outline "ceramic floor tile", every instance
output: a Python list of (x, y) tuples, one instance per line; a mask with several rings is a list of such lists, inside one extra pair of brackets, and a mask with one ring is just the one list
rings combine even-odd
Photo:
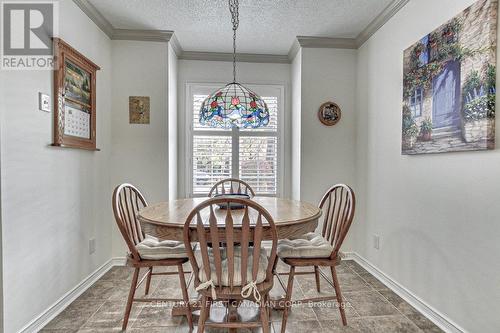
[(347, 317), (347, 326), (344, 326), (341, 321), (337, 320), (334, 321), (330, 320), (319, 321), (323, 329), (323, 332), (336, 333), (371, 333), (368, 327), (365, 326), (361, 318), (353, 318)]
[(344, 261), (353, 271), (359, 274), (368, 273), (364, 268), (359, 265), (359, 264), (352, 260), (346, 260), (348, 261)]
[(76, 300), (71, 304), (62, 312), (51, 321), (44, 329), (52, 329), (65, 330), (69, 332), (77, 331), (103, 304), (105, 302), (95, 301), (84, 301)]
[[(334, 306), (335, 301), (328, 301), (332, 306), (303, 304), (294, 306), (291, 310), (286, 332), (306, 332), (363, 333), (422, 332), (433, 333), (442, 331), (392, 291), (384, 287), (372, 276), (354, 261), (344, 261), (336, 267), (345, 302), (348, 324), (345, 328), (342, 324), (338, 308)], [(41, 332), (48, 333), (99, 333), (120, 331), (125, 306), (133, 270), (126, 267), (114, 267), (65, 310), (46, 326)], [(172, 317), (170, 305), (155, 303), (135, 303), (127, 332), (170, 333), (189, 333), (187, 321), (184, 317)], [(333, 288), (321, 278), (321, 294), (317, 295), (314, 275), (297, 275), (294, 281), (293, 296), (294, 300), (317, 296), (334, 295)], [(153, 277), (149, 297), (181, 297), (178, 275)], [(247, 306), (246, 303), (238, 312), (243, 320), (258, 320), (258, 309), (254, 306)], [(281, 321), (283, 311), (272, 311), (272, 327), (275, 332), (280, 332)], [(226, 309), (213, 306), (210, 320), (219, 321), (224, 319)], [(270, 295), (276, 298), (285, 294), (275, 278), (275, 284)], [(261, 327), (250, 330), (240, 330), (246, 333), (261, 333)], [(143, 297), (145, 282), (137, 291), (138, 296)], [(193, 299), (198, 296), (191, 284), (189, 291)], [(287, 272), (290, 268), (282, 263), (277, 267)], [(176, 268), (161, 268), (157, 271), (174, 271)], [(210, 329), (208, 333), (217, 333), (225, 331)], [(299, 269), (303, 271), (311, 271), (310, 267)], [(283, 280), (287, 283), (287, 276), (282, 276)], [(184, 270), (190, 270), (189, 263)], [(326, 266), (323, 272), (330, 272)], [(194, 316), (195, 324), (198, 318)]]
[(103, 281), (113, 280), (114, 281), (121, 281), (126, 280), (130, 281), (132, 278), (133, 273), (134, 269), (132, 267), (122, 266), (115, 266), (110, 269), (107, 273), (102, 276), (100, 280)]
[(378, 333), (421, 333), (420, 329), (412, 322), (408, 319), (401, 315), (396, 315), (392, 316), (366, 317), (361, 319), (363, 326), (367, 328), (369, 332)]
[(408, 320), (409, 319), (417, 326), (422, 330), (427, 333), (439, 333), (443, 332), (440, 328), (433, 323), (427, 318), (421, 314), (419, 313), (415, 313), (417, 314), (411, 314), (407, 315)]
[(380, 293), (392, 304), (402, 313), (405, 315), (412, 315), (419, 314), (419, 312), (394, 292), (391, 290), (379, 290), (379, 294)]
[(118, 284), (113, 281), (99, 280), (83, 293), (77, 300), (84, 301), (91, 301), (100, 300), (104, 301), (111, 297), (116, 291)]
[[(290, 333), (303, 333), (305, 332), (310, 333), (320, 333), (324, 331), (320, 324), (317, 320), (303, 321), (297, 322), (289, 320), (287, 323), (285, 332)], [(281, 322), (273, 322), (273, 327), (275, 332), (281, 332)]]
[[(337, 302), (335, 301), (324, 301), (326, 302), (316, 303), (313, 305), (313, 309), (319, 321), (323, 321), (336, 320), (337, 322), (341, 322), (340, 310)], [(347, 318), (353, 318), (359, 316), (353, 307), (349, 304), (344, 307)]]
[(361, 316), (372, 316), (391, 315), (400, 314), (396, 307), (390, 303), (381, 295), (375, 291), (366, 292), (343, 293), (348, 302), (353, 306), (357, 313)]
[(369, 273), (362, 273), (358, 275), (373, 288), (376, 290), (391, 290), (380, 281)]
[[(103, 304), (87, 321), (82, 327), (82, 329), (107, 329), (111, 332), (116, 330), (120, 331), (123, 321), (126, 303), (121, 301), (108, 301)], [(143, 305), (144, 304), (138, 303), (133, 304), (131, 314), (130, 314), (128, 326), (131, 327), (134, 321), (142, 309)]]
[(140, 313), (138, 317), (134, 322), (132, 326), (133, 328), (142, 327), (170, 326), (178, 326), (182, 319), (180, 316), (176, 317), (171, 317), (171, 308), (167, 307), (159, 306), (150, 306), (149, 304), (144, 306)]
[[(307, 304), (296, 304), (289, 310), (288, 319), (290, 321), (296, 322), (305, 321), (316, 321), (317, 317), (312, 307)], [(279, 310), (280, 311), (272, 310), (271, 317), (271, 321), (278, 322), (282, 320), (283, 311)]]

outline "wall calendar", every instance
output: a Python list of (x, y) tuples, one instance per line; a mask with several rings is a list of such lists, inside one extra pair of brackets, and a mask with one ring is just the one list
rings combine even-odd
[(90, 150), (98, 150), (96, 147), (96, 73), (100, 68), (80, 53), (59, 38), (54, 38), (55, 69), (54, 74), (54, 131), (53, 146), (72, 148), (78, 148)]

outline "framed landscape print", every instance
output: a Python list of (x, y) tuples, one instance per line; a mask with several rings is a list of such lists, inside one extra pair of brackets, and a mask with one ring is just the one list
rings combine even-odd
[(54, 74), (54, 129), (53, 146), (73, 148), (78, 148), (90, 150), (98, 150), (96, 147), (96, 72), (100, 68), (66, 43), (60, 39), (54, 37), (54, 49), (56, 57), (56, 68)]
[(403, 77), (402, 138), (402, 154), (419, 154), (493, 149), (495, 138), (496, 59), (497, 47), (497, 0), (479, 0), (459, 14), (422, 38), (404, 51)]

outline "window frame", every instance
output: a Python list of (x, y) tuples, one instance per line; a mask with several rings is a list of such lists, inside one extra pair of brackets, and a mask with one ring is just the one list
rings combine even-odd
[[(409, 97), (409, 102), (408, 100), (409, 105), (412, 115), (414, 118), (421, 117), (422, 115), (423, 107), (424, 95), (424, 91), (423, 86), (417, 86), (419, 87), (415, 88), (411, 95)], [(419, 95), (420, 96), (420, 100), (417, 104), (417, 96)], [(419, 112), (417, 115), (417, 108)], [(420, 94), (417, 94), (417, 92), (420, 92)], [(415, 100), (415, 103), (411, 102)]]
[[(232, 137), (232, 148), (236, 144), (239, 148), (239, 139), (242, 137), (258, 137), (275, 136), (277, 139), (277, 177), (276, 195), (256, 193), (257, 196), (279, 197), (283, 196), (285, 168), (284, 152), (285, 150), (284, 133), (285, 123), (285, 89), (284, 85), (278, 84), (244, 84), (259, 95), (265, 96), (270, 94), (261, 94), (261, 91), (267, 91), (276, 90), (278, 101), (277, 127), (276, 132), (268, 131), (248, 131), (240, 132), (238, 128), (227, 131), (193, 130), (193, 95), (205, 93), (209, 94), (227, 83), (186, 83), (185, 98), (185, 136), (186, 148), (184, 153), (184, 157), (186, 168), (184, 168), (185, 178), (185, 192), (187, 197), (204, 197), (209, 194), (193, 194), (193, 135), (224, 136)], [(239, 157), (238, 150), (232, 149), (232, 159), (231, 164), (232, 170), (232, 177), (238, 178), (239, 172)]]

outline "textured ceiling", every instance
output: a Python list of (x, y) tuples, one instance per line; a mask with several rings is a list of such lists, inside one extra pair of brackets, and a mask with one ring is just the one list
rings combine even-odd
[[(240, 0), (240, 26), (238, 30), (238, 53), (287, 54), (295, 36), (307, 36), (349, 38), (355, 38), (392, 0)], [(89, 0), (97, 9), (115, 28), (126, 29), (154, 29), (174, 31), (183, 49), (187, 51), (232, 52), (232, 32), (230, 14), (228, 8), (227, 0)]]

